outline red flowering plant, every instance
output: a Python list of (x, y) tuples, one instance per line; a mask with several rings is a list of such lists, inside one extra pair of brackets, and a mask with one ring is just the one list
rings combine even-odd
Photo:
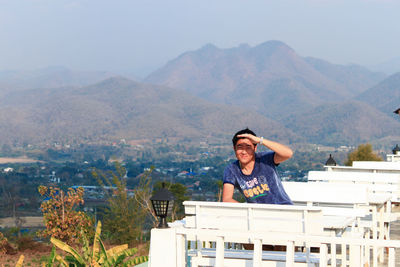
[(58, 188), (54, 187), (39, 186), (38, 190), (41, 196), (45, 197), (41, 205), (41, 209), (44, 219), (45, 229), (38, 234), (42, 237), (53, 237), (63, 241), (68, 244), (73, 245), (80, 243), (83, 235), (90, 236), (93, 231), (92, 226), (93, 224), (91, 218), (85, 213), (76, 208), (84, 204), (83, 196), (84, 194), (84, 188), (79, 188), (75, 189), (69, 188), (66, 193)]

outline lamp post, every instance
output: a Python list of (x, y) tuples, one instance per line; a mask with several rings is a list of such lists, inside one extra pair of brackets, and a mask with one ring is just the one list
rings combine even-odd
[(172, 193), (168, 190), (165, 187), (165, 183), (162, 183), (162, 188), (155, 193), (150, 199), (152, 203), (153, 208), (155, 212), (156, 216), (160, 218), (160, 222), (157, 228), (169, 228), (166, 219), (168, 215), (172, 210), (173, 205), (174, 201), (174, 197)]

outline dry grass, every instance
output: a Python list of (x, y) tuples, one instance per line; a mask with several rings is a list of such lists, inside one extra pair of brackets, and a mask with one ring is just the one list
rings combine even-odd
[(10, 157), (0, 157), (0, 164), (15, 163), (34, 163), (39, 161), (25, 157), (12, 158)]
[[(25, 216), (20, 218), (23, 222), (22, 227), (25, 228), (29, 228), (44, 227), (43, 220), (43, 216)], [(15, 227), (15, 218), (11, 217), (6, 217), (8, 218), (1, 218), (0, 221), (0, 227), (4, 228), (8, 228)]]

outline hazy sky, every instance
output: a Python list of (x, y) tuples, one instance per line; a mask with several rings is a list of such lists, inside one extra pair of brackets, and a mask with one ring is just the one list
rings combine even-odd
[(197, 49), (210, 42), (221, 48), (227, 48), (247, 43), (253, 46), (269, 40), (279, 40), (286, 43), (303, 56), (313, 56), (339, 64), (356, 63), (363, 65), (374, 65), (400, 56), (400, 1), (392, 0), (221, 0), (81, 0), (0, 0), (0, 70), (21, 69), (33, 69), (56, 65), (79, 70), (103, 70), (133, 72), (142, 75), (162, 65), (186, 51)]

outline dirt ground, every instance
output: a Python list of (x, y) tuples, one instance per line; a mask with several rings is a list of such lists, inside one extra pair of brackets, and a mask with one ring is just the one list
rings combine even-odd
[[(38, 243), (31, 249), (27, 249), (23, 251), (17, 253), (13, 255), (0, 255), (0, 267), (14, 267), (18, 260), (21, 255), (24, 255), (24, 262), (23, 266), (31, 266), (38, 267), (42, 266), (42, 262), (46, 262), (51, 252), (52, 246), (49, 244)], [(139, 252), (135, 256), (141, 256), (148, 255), (148, 244), (141, 244), (137, 247)], [(64, 255), (63, 251), (57, 250), (57, 254)], [(110, 248), (114, 246), (106, 245), (105, 244), (106, 248)]]
[(22, 254), (24, 257), (24, 262), (23, 266), (42, 266), (41, 261), (45, 261), (45, 260), (50, 254), (51, 250), (51, 246), (46, 244), (38, 243), (37, 242), (33, 248), (20, 251), (15, 254), (12, 255), (8, 254), (4, 255), (0, 255), (0, 266), (3, 267), (14, 267)]

